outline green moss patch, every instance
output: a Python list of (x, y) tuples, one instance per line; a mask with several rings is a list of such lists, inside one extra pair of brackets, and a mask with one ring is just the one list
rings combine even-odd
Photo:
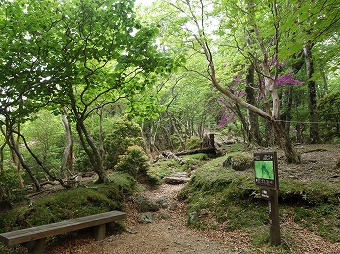
[(115, 173), (110, 176), (111, 182), (107, 184), (96, 185), (85, 188), (85, 187), (69, 190), (65, 190), (34, 201), (32, 206), (28, 206), (28, 205), (16, 207), (0, 218), (0, 228), (1, 232), (52, 223), (68, 219), (91, 215), (117, 209), (120, 210), (123, 208), (123, 202), (126, 197), (132, 194), (135, 183), (131, 176), (127, 174)]
[[(268, 206), (267, 202), (259, 197), (259, 189), (254, 183), (254, 175), (252, 170), (240, 171), (223, 168), (223, 163), (227, 157), (225, 156), (209, 161), (196, 172), (192, 179), (182, 190), (179, 194), (179, 198), (188, 202), (188, 225), (199, 228), (213, 228), (218, 226), (228, 231), (233, 230), (242, 230), (251, 233), (254, 237), (260, 234), (262, 229), (269, 226)], [(293, 218), (296, 223), (313, 231), (333, 242), (340, 241), (339, 235), (339, 216), (340, 212), (339, 203), (340, 186), (339, 182), (333, 181), (329, 183), (321, 182), (305, 182), (286, 178), (288, 179), (280, 179), (280, 190), (279, 194), (280, 214), (280, 218), (282, 221)], [(253, 239), (257, 243), (261, 242), (268, 237), (264, 236), (263, 239)]]

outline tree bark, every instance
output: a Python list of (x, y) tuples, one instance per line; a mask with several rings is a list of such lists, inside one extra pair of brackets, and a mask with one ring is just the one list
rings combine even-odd
[(64, 126), (65, 130), (66, 142), (65, 148), (64, 150), (62, 162), (60, 170), (61, 175), (64, 179), (66, 177), (65, 170), (66, 168), (70, 176), (74, 174), (73, 165), (73, 156), (74, 158), (73, 149), (73, 138), (70, 124), (68, 118), (66, 109), (64, 107), (63, 111), (62, 116), (62, 122)]
[(288, 138), (290, 134), (290, 130), (291, 124), (290, 125), (291, 117), (291, 113), (293, 101), (292, 96), (293, 91), (293, 87), (291, 86), (287, 88), (284, 93), (284, 98), (283, 102), (285, 107), (284, 106), (284, 111), (281, 117), (282, 120), (284, 120), (284, 124), (283, 125), (287, 136)]
[(41, 187), (40, 184), (33, 173), (32, 172), (28, 165), (25, 162), (18, 148), (15, 144), (15, 142), (12, 131), (10, 131), (8, 138), (8, 143), (11, 149), (12, 150), (14, 151), (21, 165), (31, 179), (35, 187), (35, 189), (37, 192), (41, 191)]
[(319, 134), (318, 118), (317, 107), (316, 83), (315, 82), (312, 78), (313, 78), (314, 70), (312, 54), (310, 42), (303, 47), (305, 59), (307, 78), (308, 87), (309, 99), (309, 108), (310, 116), (309, 114), (310, 126), (310, 142), (313, 143), (317, 143), (320, 141)]
[(78, 110), (75, 97), (71, 88), (69, 92), (69, 97), (71, 102), (72, 112), (75, 118), (76, 124), (76, 129), (82, 147), (89, 158), (93, 171), (97, 173), (98, 177), (97, 183), (107, 183), (109, 180), (105, 171), (103, 161), (98, 148), (95, 144), (86, 127), (84, 123), (85, 120), (84, 113), (80, 113)]
[(277, 140), (278, 138), (280, 145), (280, 146), (283, 150), (285, 154), (286, 160), (289, 163), (294, 163), (301, 162), (301, 158), (300, 157), (292, 145), (283, 128), (280, 122), (276, 121), (272, 121), (273, 125)]
[[(260, 145), (261, 141), (259, 129), (258, 115), (252, 111), (248, 109), (247, 111), (248, 113), (248, 121), (249, 119), (248, 128), (249, 135), (248, 133), (248, 138), (249, 144), (253, 142)], [(254, 88), (254, 68), (253, 64), (250, 64), (247, 69), (246, 82), (245, 86), (246, 86), (245, 90), (247, 103), (254, 105), (256, 105), (256, 102)]]
[(106, 183), (109, 181), (106, 173), (104, 167), (102, 158), (99, 150), (96, 146), (93, 140), (87, 130), (84, 123), (82, 118), (78, 118), (77, 121), (76, 127), (82, 146), (89, 157), (93, 170), (97, 173), (98, 177), (97, 183)]
[(4, 149), (6, 146), (6, 141), (2, 146), (1, 144), (0, 151), (0, 172), (4, 172)]

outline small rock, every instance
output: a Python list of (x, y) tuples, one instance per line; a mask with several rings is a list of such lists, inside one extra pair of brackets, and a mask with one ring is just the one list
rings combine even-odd
[(187, 221), (188, 225), (193, 225), (197, 223), (199, 219), (199, 217), (197, 213), (197, 212), (194, 211), (194, 212), (189, 213), (187, 217)]
[(159, 218), (162, 219), (169, 219), (170, 218), (170, 214), (168, 213), (162, 212), (164, 213), (160, 213)]
[(178, 204), (176, 203), (172, 203), (169, 208), (169, 210), (173, 211), (177, 209), (178, 208)]
[(153, 222), (153, 218), (151, 213), (143, 213), (145, 214), (141, 214), (138, 218), (138, 222), (144, 224), (151, 223)]
[(155, 201), (157, 205), (158, 204), (160, 207), (164, 208), (167, 208), (169, 206), (168, 199), (166, 197), (162, 196), (163, 197), (160, 197)]

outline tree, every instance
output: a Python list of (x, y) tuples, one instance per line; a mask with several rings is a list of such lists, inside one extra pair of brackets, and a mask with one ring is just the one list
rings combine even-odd
[[(265, 111), (243, 100), (227, 88), (223, 87), (223, 83), (221, 79), (222, 75), (218, 74), (220, 70), (215, 59), (217, 54), (213, 46), (213, 41), (209, 35), (208, 22), (214, 22), (211, 14), (213, 2), (191, 1), (181, 2), (175, 2), (167, 1), (169, 8), (162, 8), (169, 10), (174, 13), (178, 13), (177, 16), (181, 17), (181, 25), (186, 31), (186, 39), (190, 44), (186, 45), (201, 53), (206, 57), (208, 65), (207, 75), (206, 76), (217, 90), (231, 99), (236, 103), (257, 114), (271, 121), (279, 141), (286, 154), (287, 161), (294, 162), (299, 162), (300, 159), (285, 133), (279, 121), (279, 112), (280, 102), (275, 82), (278, 76), (278, 70), (279, 66), (274, 64), (273, 65), (267, 64), (273, 61), (278, 62), (278, 30), (274, 29), (274, 33), (271, 35), (274, 39), (274, 44), (265, 45), (267, 40), (266, 35), (261, 35), (260, 27), (257, 19), (257, 13), (260, 9), (258, 5), (257, 9), (252, 2), (248, 2), (249, 10), (247, 20), (243, 20), (243, 24), (250, 20), (251, 29), (246, 30), (254, 30), (252, 37), (257, 46), (256, 51), (252, 52), (244, 52), (245, 55), (251, 54), (251, 57), (245, 56), (256, 65), (256, 73), (260, 76), (264, 83), (263, 87), (264, 97), (270, 96), (272, 106), (270, 110)], [(270, 24), (278, 25), (277, 21), (273, 23), (271, 22), (277, 18), (277, 10), (275, 4), (269, 5), (273, 14), (261, 23), (261, 28)], [(242, 18), (237, 13), (240, 9), (245, 8), (235, 3), (236, 8), (229, 10), (237, 15), (235, 19)], [(243, 27), (235, 27), (230, 30), (233, 34), (239, 29), (243, 29)], [(228, 9), (231, 3), (226, 4), (222, 8)], [(237, 23), (229, 17), (227, 17), (230, 23)], [(268, 46), (271, 51), (267, 50)], [(260, 57), (256, 57), (260, 53)]]
[[(144, 92), (147, 85), (152, 85), (158, 74), (168, 74), (175, 65), (172, 59), (158, 52), (157, 47), (153, 44), (155, 36), (158, 31), (156, 27), (142, 27), (135, 18), (132, 0), (122, 2), (114, 0), (107, 0), (100, 2), (73, 0), (67, 1), (38, 1), (23, 5), (18, 2), (6, 3), (2, 10), (8, 16), (2, 20), (5, 24), (7, 38), (1, 45), (7, 45), (5, 52), (10, 52), (1, 56), (3, 68), (9, 71), (2, 76), (2, 94), (8, 93), (2, 98), (2, 102), (8, 100), (7, 108), (16, 102), (15, 97), (25, 96), (23, 110), (11, 110), (12, 114), (17, 113), (26, 116), (46, 104), (53, 105), (56, 112), (65, 107), (75, 122), (76, 129), (81, 145), (89, 158), (93, 169), (99, 176), (99, 182), (106, 182), (107, 178), (99, 148), (86, 126), (86, 122), (91, 114), (101, 107), (112, 104), (123, 98), (128, 98), (132, 110), (134, 103), (138, 103), (135, 95)], [(19, 70), (10, 71), (12, 66), (20, 66)], [(15, 22), (20, 24), (17, 28), (12, 26)]]

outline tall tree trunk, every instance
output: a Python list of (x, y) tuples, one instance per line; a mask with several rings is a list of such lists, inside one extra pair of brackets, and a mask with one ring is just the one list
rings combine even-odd
[[(18, 163), (16, 163), (17, 175), (18, 175), (19, 185), (20, 188), (24, 188), (24, 184), (23, 179), (21, 175), (21, 165), (18, 161)], [(17, 138), (15, 144), (16, 148), (19, 150), (20, 139), (20, 135), (18, 135), (17, 134)], [(18, 133), (20, 134), (21, 132), (20, 118), (19, 118), (18, 122), (17, 126), (18, 124), (17, 130), (18, 128)]]
[(282, 100), (284, 104), (284, 111), (282, 115), (281, 114), (281, 118), (284, 122), (284, 124), (283, 124), (287, 137), (289, 137), (290, 133), (290, 129), (291, 125), (290, 120), (291, 122), (291, 115), (293, 96), (292, 98), (293, 88), (294, 87), (290, 86), (285, 90), (284, 95), (284, 99)]
[(68, 94), (71, 102), (72, 112), (75, 118), (76, 124), (76, 129), (81, 144), (90, 161), (93, 171), (97, 173), (98, 177), (97, 183), (107, 183), (109, 180), (106, 173), (101, 155), (99, 149), (94, 142), (87, 129), (84, 123), (85, 119), (84, 118), (84, 112), (80, 113), (78, 109), (75, 97), (71, 88)]
[(276, 121), (274, 121), (272, 122), (276, 136), (280, 143), (280, 146), (283, 150), (285, 154), (287, 163), (291, 163), (300, 162), (301, 160), (300, 156), (296, 152), (291, 143), (289, 138), (287, 136), (285, 131), (280, 122)]
[(6, 141), (2, 146), (1, 144), (0, 151), (0, 172), (4, 172), (4, 149), (6, 146)]
[[(248, 132), (249, 132), (248, 136), (248, 140), (250, 143), (255, 142), (256, 144), (260, 144), (261, 142), (260, 133), (259, 129), (258, 114), (257, 114), (252, 111), (248, 109), (247, 111), (248, 113), (248, 118), (249, 122), (248, 127), (249, 128)], [(247, 69), (246, 82), (246, 89), (245, 87), (246, 97), (247, 103), (254, 105), (256, 105), (255, 93), (254, 88), (254, 68), (253, 64), (250, 64)]]
[(179, 128), (177, 126), (175, 122), (176, 122), (176, 120), (172, 115), (171, 113), (167, 113), (173, 130), (177, 137), (180, 143), (182, 149), (184, 150), (185, 148), (185, 142), (184, 138), (183, 138)]
[(99, 110), (99, 131), (98, 135), (99, 145), (99, 150), (100, 156), (102, 161), (104, 161), (105, 157), (105, 152), (103, 138), (103, 109), (102, 106)]
[(319, 134), (318, 118), (317, 107), (316, 83), (315, 82), (312, 78), (313, 78), (314, 71), (313, 60), (312, 55), (311, 46), (308, 42), (308, 44), (304, 45), (303, 49), (304, 51), (305, 60), (308, 83), (309, 103), (309, 108), (310, 116), (309, 114), (310, 126), (310, 142), (313, 143), (317, 143), (320, 141)]
[(74, 174), (73, 165), (73, 160), (74, 156), (73, 151), (73, 138), (71, 128), (71, 126), (69, 122), (66, 109), (64, 108), (62, 112), (62, 122), (64, 126), (65, 129), (66, 143), (64, 151), (63, 156), (61, 167), (60, 169), (61, 177), (64, 178), (66, 177), (65, 168), (68, 172), (70, 176)]
[(97, 183), (106, 183), (109, 181), (106, 173), (104, 167), (102, 158), (99, 150), (95, 144), (92, 138), (88, 132), (86, 128), (82, 118), (78, 118), (77, 121), (76, 127), (82, 146), (89, 157), (93, 170), (97, 173), (98, 177)]

